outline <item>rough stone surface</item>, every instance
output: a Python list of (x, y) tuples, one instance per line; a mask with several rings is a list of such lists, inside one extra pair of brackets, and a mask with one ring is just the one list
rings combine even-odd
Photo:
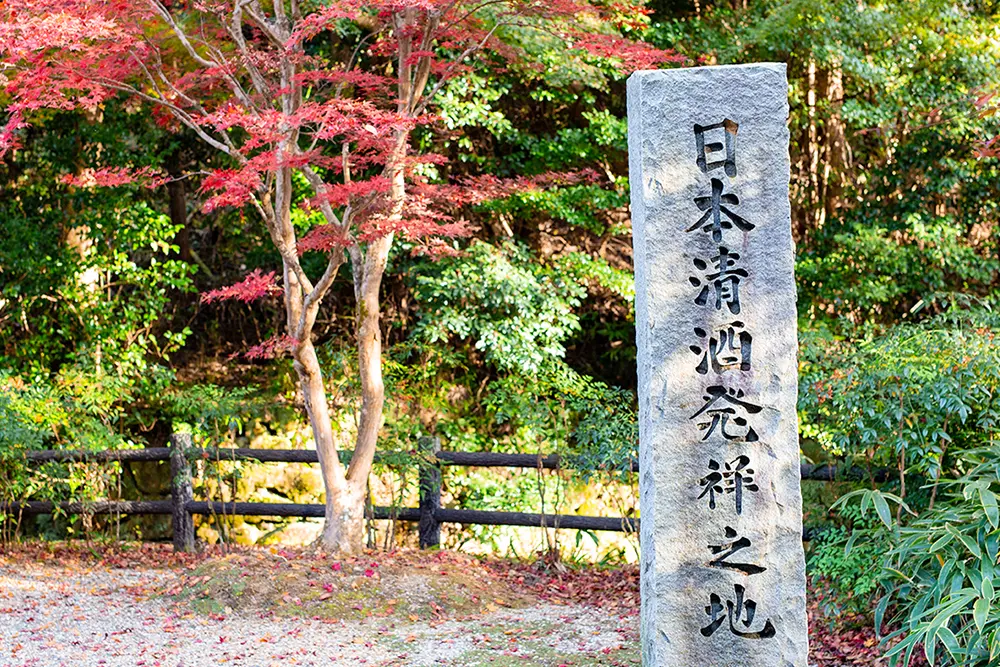
[[(629, 150), (636, 274), (636, 323), (639, 355), (640, 469), (643, 664), (649, 667), (806, 667), (808, 649), (797, 430), (797, 331), (788, 185), (787, 85), (783, 63), (636, 72), (628, 82)], [(716, 302), (712, 260), (723, 255), (721, 249), (740, 255), (729, 269), (741, 269), (738, 314), (730, 310), (731, 296)], [(699, 165), (695, 125), (710, 126), (728, 120), (736, 123), (732, 166), (711, 166), (727, 158), (725, 127), (704, 131), (705, 146), (718, 143), (721, 150), (707, 152), (706, 171)], [(731, 349), (712, 367), (711, 343), (735, 320), (737, 344), (741, 330), (752, 336), (750, 359)], [(721, 212), (722, 227), (712, 230), (712, 219), (688, 232), (711, 207), (711, 201), (695, 199), (712, 194), (714, 178), (722, 185), (722, 205), (742, 219), (742, 226)], [(725, 562), (767, 568), (755, 573), (710, 564), (731, 548), (713, 554), (710, 545), (731, 545), (744, 537), (751, 543), (728, 556)], [(742, 513), (737, 515), (734, 489), (740, 456), (749, 456), (753, 480), (743, 479)], [(732, 397), (761, 409), (752, 415), (740, 404), (720, 398), (697, 416), (712, 396), (712, 386), (743, 393)], [(712, 625), (712, 594), (719, 596), (715, 617), (724, 619), (707, 637), (701, 630)], [(730, 622), (737, 631), (767, 634), (766, 622), (774, 628), (772, 637), (746, 638), (731, 631)], [(737, 585), (745, 590), (743, 614), (726, 606), (738, 604)], [(747, 627), (747, 598), (756, 602), (755, 617)], [(709, 507), (709, 486), (717, 487), (715, 510)], [(706, 481), (714, 471), (724, 476), (717, 484)], [(695, 303), (705, 286), (707, 303)], [(733, 408), (733, 414), (712, 412), (720, 408)], [(694, 260), (707, 261), (707, 269), (699, 269)]]

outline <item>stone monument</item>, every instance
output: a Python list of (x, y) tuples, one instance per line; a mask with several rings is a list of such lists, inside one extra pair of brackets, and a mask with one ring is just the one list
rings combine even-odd
[(785, 64), (758, 64), (637, 72), (628, 80), (628, 119), (639, 376), (642, 640), (644, 667), (807, 667), (807, 633), (797, 417), (797, 320), (789, 201), (788, 110)]

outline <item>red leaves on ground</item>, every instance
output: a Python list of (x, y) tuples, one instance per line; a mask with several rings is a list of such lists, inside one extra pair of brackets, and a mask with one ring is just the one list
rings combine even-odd
[(639, 571), (637, 565), (623, 565), (610, 568), (589, 566), (567, 567), (558, 563), (548, 564), (541, 560), (532, 563), (502, 560), (488, 560), (483, 563), (493, 575), (504, 579), (513, 586), (519, 587), (535, 595), (540, 599), (555, 604), (578, 604), (598, 607), (603, 610), (629, 615), (639, 614)]
[(31, 541), (0, 545), (0, 561), (43, 563), (47, 562), (65, 566), (121, 568), (147, 568), (154, 569), (192, 566), (204, 560), (219, 555), (214, 549), (198, 554), (175, 553), (171, 545), (159, 543), (93, 544), (70, 542), (53, 542)]

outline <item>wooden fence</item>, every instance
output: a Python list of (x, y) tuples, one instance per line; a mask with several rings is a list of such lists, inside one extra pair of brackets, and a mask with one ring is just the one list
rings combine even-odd
[[(90, 452), (75, 450), (36, 450), (25, 453), (29, 462), (171, 462), (171, 500), (72, 502), (27, 501), (0, 505), (0, 509), (7, 513), (44, 514), (58, 510), (80, 514), (148, 514), (171, 515), (175, 551), (191, 551), (194, 547), (193, 515), (223, 514), (249, 516), (324, 517), (324, 504), (200, 501), (194, 500), (190, 464), (191, 460), (302, 463), (319, 463), (315, 450), (275, 450), (236, 448), (194, 448), (189, 434), (173, 434), (170, 447)], [(453, 452), (440, 450), (438, 439), (423, 438), (414, 463), (419, 469), (419, 508), (370, 507), (369, 518), (418, 522), (420, 548), (439, 546), (441, 523), (583, 529), (588, 530), (638, 532), (639, 518), (505, 512), (442, 508), (441, 503), (441, 470), (443, 466), (456, 466), (534, 469), (558, 469), (562, 467), (559, 455), (508, 454), (485, 452)], [(802, 480), (831, 481), (842, 478), (860, 478), (865, 473), (856, 469), (838, 473), (837, 466), (801, 464)], [(876, 471), (876, 482), (885, 478), (885, 471)], [(632, 462), (632, 471), (638, 471), (638, 462)], [(803, 535), (804, 541), (811, 538), (808, 529)], [(342, 452), (341, 457), (348, 458), (352, 452)]]

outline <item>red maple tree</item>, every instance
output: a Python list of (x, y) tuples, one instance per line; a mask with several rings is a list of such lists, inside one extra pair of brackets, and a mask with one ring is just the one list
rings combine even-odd
[[(515, 38), (533, 31), (587, 57), (610, 62), (625, 70), (653, 67), (677, 57), (621, 36), (641, 27), (644, 11), (629, 0), (131, 0), (4, 0), (0, 5), (0, 80), (11, 100), (0, 134), (0, 154), (17, 146), (19, 131), (38, 109), (94, 109), (116, 96), (148, 104), (160, 124), (188, 129), (220, 153), (228, 164), (205, 178), (206, 208), (248, 207), (257, 212), (282, 260), (281, 273), (253, 273), (240, 283), (205, 295), (204, 301), (226, 298), (250, 299), (282, 291), (287, 331), (253, 353), (257, 355), (287, 350), (291, 353), (318, 451), (326, 492), (326, 519), (321, 541), (329, 549), (352, 553), (362, 548), (364, 495), (382, 420), (384, 393), (381, 365), (380, 287), (393, 241), (401, 235), (429, 254), (452, 251), (445, 239), (468, 233), (456, 212), (460, 207), (519, 188), (544, 186), (547, 179), (477, 179), (447, 185), (420, 178), (418, 166), (444, 159), (410, 149), (413, 128), (436, 121), (431, 111), (436, 94), (449, 79), (475, 67), (500, 66), (526, 57)], [(324, 298), (345, 261), (350, 263), (356, 301), (355, 329), (361, 392), (360, 418), (353, 457), (345, 470), (338, 460), (321, 369), (312, 340), (313, 326)], [(293, 200), (307, 187), (305, 206), (322, 214), (323, 222), (300, 237), (292, 223)], [(157, 175), (95, 167), (88, 172), (88, 185), (119, 185), (131, 177), (156, 182)], [(324, 252), (329, 258), (322, 276), (307, 276), (299, 260), (303, 252)]]

